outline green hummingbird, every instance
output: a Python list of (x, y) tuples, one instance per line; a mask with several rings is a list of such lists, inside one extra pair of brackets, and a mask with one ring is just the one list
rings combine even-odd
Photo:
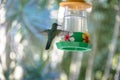
[(54, 23), (53, 22), (52, 27), (51, 29), (47, 31), (48, 35), (48, 40), (46, 46), (45, 50), (46, 49), (47, 51), (50, 47), (52, 42), (56, 35), (57, 35), (63, 30), (59, 30), (58, 31), (57, 26), (60, 26), (56, 23)]
[(52, 42), (55, 37), (55, 36), (59, 35), (60, 36), (65, 34), (69, 32), (70, 31), (66, 31), (57, 29), (58, 26), (62, 26), (57, 24), (58, 23), (54, 23), (53, 22), (52, 27), (53, 28), (45, 30), (41, 32), (41, 34), (46, 35), (47, 32), (48, 38), (47, 43), (45, 48), (47, 51), (50, 47)]

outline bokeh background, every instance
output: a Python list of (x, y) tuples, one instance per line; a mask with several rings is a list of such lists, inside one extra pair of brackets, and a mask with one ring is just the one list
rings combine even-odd
[(58, 35), (54, 40), (50, 49), (46, 51), (44, 48), (45, 48), (47, 37), (46, 35), (41, 34), (41, 31), (51, 28), (51, 24), (56, 21), (57, 21), (57, 16), (59, 7), (59, 3), (63, 0), (0, 0), (0, 80), (120, 80), (120, 75), (119, 77), (120, 71), (120, 0), (85, 0), (89, 3), (92, 4), (92, 8), (91, 12), (88, 13), (88, 26), (89, 32), (91, 35), (91, 42), (93, 45), (92, 51), (84, 53), (80, 52), (70, 52), (62, 51), (56, 48), (55, 42), (59, 40), (59, 39)]

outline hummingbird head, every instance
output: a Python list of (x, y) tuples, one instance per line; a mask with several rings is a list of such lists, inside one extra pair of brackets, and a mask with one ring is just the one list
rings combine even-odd
[(58, 25), (57, 23), (53, 23), (52, 25), (52, 29), (56, 30)]

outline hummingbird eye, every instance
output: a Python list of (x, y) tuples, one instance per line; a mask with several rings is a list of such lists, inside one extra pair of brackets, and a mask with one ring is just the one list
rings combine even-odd
[(53, 23), (53, 26), (58, 26), (58, 24), (57, 23)]

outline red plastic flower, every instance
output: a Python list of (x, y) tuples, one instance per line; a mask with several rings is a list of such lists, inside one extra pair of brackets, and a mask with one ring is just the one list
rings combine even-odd
[(89, 41), (90, 37), (90, 34), (86, 32), (86, 34), (85, 32), (82, 36), (83, 40), (83, 42), (90, 43), (90, 39)]
[(70, 37), (69, 33), (68, 35), (67, 33), (64, 38), (65, 41), (69, 41)]

